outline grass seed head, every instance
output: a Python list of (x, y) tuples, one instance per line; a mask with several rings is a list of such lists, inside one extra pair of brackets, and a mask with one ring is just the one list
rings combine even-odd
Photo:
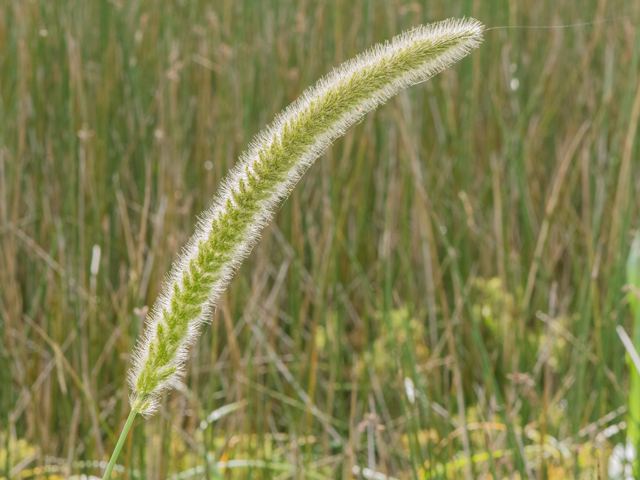
[(234, 273), (259, 239), (261, 231), (271, 218), (275, 209), (313, 162), (330, 146), (332, 142), (366, 114), (405, 88), (427, 80), (462, 58), (479, 46), (482, 40), (483, 25), (474, 19), (452, 20), (421, 26), (397, 36), (384, 44), (379, 44), (341, 65), (304, 92), (301, 97), (276, 117), (270, 126), (258, 134), (224, 181), (210, 208), (202, 215), (194, 234), (175, 263), (159, 297), (147, 318), (145, 330), (136, 347), (129, 376), (132, 408), (140, 413), (149, 414), (155, 410), (162, 392), (175, 386), (183, 373), (189, 347), (197, 338), (201, 324), (207, 321), (218, 299)]

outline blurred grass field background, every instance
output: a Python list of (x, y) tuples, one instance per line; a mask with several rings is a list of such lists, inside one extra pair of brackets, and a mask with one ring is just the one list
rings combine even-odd
[(172, 260), (193, 231), (197, 215), (209, 204), (219, 183), (252, 137), (307, 87), (344, 60), (417, 24), (470, 15), (489, 26), (597, 23), (564, 29), (499, 29), (487, 31), (482, 48), (431, 81), (412, 88), (368, 116), (321, 157), (289, 197), (234, 280), (193, 351), (183, 387), (167, 396), (159, 412), (149, 419), (138, 418), (119, 459), (118, 478), (177, 479), (195, 478), (606, 479), (612, 447), (626, 439), (630, 372), (616, 327), (620, 325), (634, 338), (626, 281), (627, 256), (640, 218), (640, 172), (636, 137), (640, 112), (640, 2), (617, 0), (493, 1), (318, 0), (6, 1), (0, 12), (0, 478), (62, 478), (81, 474), (102, 476), (98, 461), (107, 461), (129, 409), (126, 379), (130, 353)]

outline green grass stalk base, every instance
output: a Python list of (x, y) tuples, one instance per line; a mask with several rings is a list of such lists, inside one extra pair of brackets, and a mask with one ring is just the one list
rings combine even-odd
[(135, 418), (138, 412), (134, 407), (131, 411), (124, 426), (117, 443), (108, 465), (103, 476), (103, 480), (110, 478), (111, 474), (123, 445), (126, 438)]

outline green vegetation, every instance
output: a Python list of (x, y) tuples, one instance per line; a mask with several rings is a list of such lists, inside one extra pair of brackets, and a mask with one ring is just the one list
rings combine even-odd
[[(636, 351), (640, 351), (640, 231), (636, 231), (627, 262), (627, 294), (632, 316), (633, 339), (632, 342)], [(628, 410), (628, 425), (627, 436), (637, 446), (640, 442), (640, 373), (634, 365), (630, 357), (628, 357), (627, 362), (629, 368), (630, 380)]]
[(0, 477), (27, 478), (86, 473), (99, 476), (129, 412), (126, 383), (131, 351), (174, 257), (193, 232), (195, 216), (206, 208), (219, 183), (255, 133), (324, 73), (367, 47), (419, 24), (468, 15), (490, 26), (575, 23), (631, 14), (628, 19), (565, 30), (488, 30), (482, 49), (429, 82), (401, 94), (336, 141), (288, 198), (226, 292), (190, 356), (184, 385), (166, 396), (156, 416), (135, 422), (115, 471), (128, 478), (381, 478), (380, 473), (400, 478), (605, 478), (612, 445), (625, 442), (630, 370), (614, 327), (621, 325), (635, 339), (625, 266), (638, 220), (638, 120), (640, 113), (638, 3), (623, 0), (543, 3), (498, 2), (269, 1), (49, 2), (6, 2), (0, 6), (0, 446)]

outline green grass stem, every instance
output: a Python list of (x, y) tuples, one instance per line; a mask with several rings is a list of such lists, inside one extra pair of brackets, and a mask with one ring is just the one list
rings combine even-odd
[(117, 442), (108, 464), (106, 468), (103, 476), (103, 480), (109, 479), (121, 451), (130, 429), (136, 417), (139, 412), (132, 408), (128, 416), (119, 438)]

